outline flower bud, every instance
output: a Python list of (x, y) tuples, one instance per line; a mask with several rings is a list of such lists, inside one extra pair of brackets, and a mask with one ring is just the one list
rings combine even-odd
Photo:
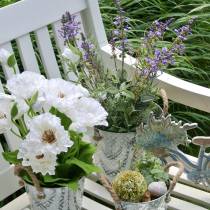
[(62, 55), (64, 58), (69, 59), (72, 63), (76, 63), (80, 60), (80, 56), (74, 53), (73, 52), (72, 50), (66, 47), (65, 47), (63, 52)]

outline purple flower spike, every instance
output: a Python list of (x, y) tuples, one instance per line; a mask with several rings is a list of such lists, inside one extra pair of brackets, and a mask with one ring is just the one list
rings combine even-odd
[(71, 41), (75, 41), (77, 35), (79, 34), (80, 30), (80, 22), (76, 21), (76, 16), (71, 15), (69, 12), (66, 12), (66, 14), (62, 16), (62, 26), (60, 31), (59, 31), (62, 37), (64, 38), (65, 42)]

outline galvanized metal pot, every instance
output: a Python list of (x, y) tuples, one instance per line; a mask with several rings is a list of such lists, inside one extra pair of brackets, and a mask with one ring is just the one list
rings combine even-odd
[(95, 163), (100, 167), (101, 167), (108, 178), (110, 180), (111, 180), (121, 171), (129, 168), (131, 164), (133, 158), (134, 152), (135, 136), (135, 132), (125, 133), (116, 133), (100, 130), (98, 129), (97, 131), (101, 138), (97, 145), (97, 150), (94, 156)]
[(79, 187), (77, 191), (73, 191), (67, 187), (51, 188), (43, 188), (44, 198), (38, 198), (37, 195), (37, 189), (33, 186), (25, 183), (25, 187), (30, 199), (31, 205), (31, 209), (34, 210), (80, 210), (82, 206), (82, 199), (84, 188), (84, 179), (81, 179), (79, 183)]

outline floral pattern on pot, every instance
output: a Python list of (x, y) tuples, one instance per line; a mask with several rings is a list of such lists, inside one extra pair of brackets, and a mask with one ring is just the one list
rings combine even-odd
[(67, 187), (53, 188), (43, 188), (45, 196), (45, 198), (40, 200), (37, 196), (37, 191), (35, 187), (31, 185), (27, 184), (26, 185), (26, 190), (28, 193), (31, 203), (31, 209), (34, 210), (80, 210), (82, 205), (82, 199), (84, 188), (84, 179), (79, 180), (79, 186), (76, 192), (73, 191)]

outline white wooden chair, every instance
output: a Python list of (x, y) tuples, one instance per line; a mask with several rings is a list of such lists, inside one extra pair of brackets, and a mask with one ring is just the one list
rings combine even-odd
[[(45, 73), (49, 78), (62, 77), (58, 66), (47, 26), (51, 25), (53, 32), (53, 36), (56, 42), (56, 47), (62, 51), (63, 47), (63, 41), (60, 37), (58, 31), (61, 25), (60, 20), (62, 14), (68, 11), (72, 14), (77, 13), (78, 17), (82, 23), (83, 29), (87, 35), (92, 34), (95, 38), (99, 45), (104, 62), (108, 67), (112, 68), (112, 62), (110, 62), (110, 55), (111, 49), (108, 44), (100, 13), (97, 0), (23, 0), (15, 4), (0, 9), (0, 48), (4, 48), (11, 52), (14, 52), (10, 41), (15, 40), (24, 70), (25, 71), (33, 71), (38, 72), (40, 71), (33, 47), (30, 35), (31, 31), (35, 34), (37, 46), (45, 69)], [(158, 78), (158, 84), (166, 89), (171, 100), (208, 112), (210, 112), (210, 90), (184, 81), (164, 73), (163, 75)], [(169, 209), (185, 210), (189, 209), (200, 210), (210, 208), (210, 194), (201, 189), (196, 189), (194, 185), (183, 175), (181, 182), (184, 184), (178, 184), (174, 191), (172, 200), (169, 204)], [(100, 185), (96, 183), (93, 177), (85, 180), (85, 191), (88, 196), (84, 196), (83, 203), (83, 208), (90, 210), (104, 210), (113, 209), (113, 202), (107, 191)], [(0, 201), (11, 195), (20, 188), (17, 179), (13, 174), (13, 167), (6, 162), (0, 154)], [(27, 208), (29, 201), (27, 195), (23, 194), (2, 208), (2, 210), (19, 210)], [(11, 150), (18, 149), (19, 141), (15, 136), (8, 132), (4, 135), (8, 145)], [(133, 68), (131, 64), (135, 63), (135, 59), (131, 57), (127, 56), (126, 61), (128, 71)], [(12, 72), (4, 66), (3, 73), (6, 78), (12, 77)], [(0, 83), (0, 91), (4, 91), (1, 81)], [(4, 150), (0, 143), (0, 153)], [(175, 173), (172, 169), (171, 173)]]

